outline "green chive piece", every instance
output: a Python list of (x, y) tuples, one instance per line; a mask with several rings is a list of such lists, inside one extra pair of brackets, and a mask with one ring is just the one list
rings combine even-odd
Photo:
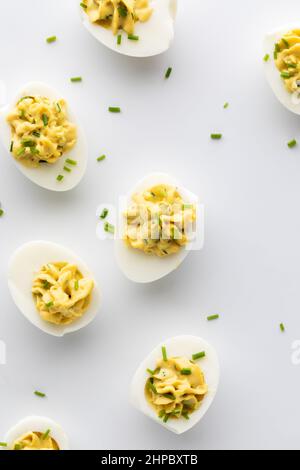
[(51, 431), (49, 428), (42, 436), (42, 440), (43, 440), (47, 439), (51, 432)]
[(4, 214), (4, 210), (2, 209), (0, 209), (0, 216), (1, 218)]
[(73, 83), (83, 82), (81, 81), (83, 80), (82, 77), (73, 77), (69, 80)]
[(205, 357), (206, 357), (206, 355), (205, 351), (201, 352), (198, 353), (194, 354), (193, 353), (192, 359), (195, 361), (199, 359), (201, 359)]
[(110, 107), (108, 108), (109, 112), (114, 113), (121, 113), (121, 108), (119, 107)]
[(285, 327), (283, 323), (282, 324), (281, 322), (280, 327), (281, 332), (285, 332)]
[(265, 55), (263, 60), (265, 61), (263, 62), (268, 62), (270, 58), (270, 56), (271, 55), (267, 54)]
[(152, 380), (151, 378), (148, 382), (148, 387), (150, 390), (151, 391), (155, 394), (157, 394), (157, 391), (155, 386), (151, 380)]
[(160, 419), (161, 418), (162, 419), (165, 415), (165, 411), (163, 410), (161, 410), (158, 415)]
[(287, 65), (289, 67), (287, 68), (292, 68), (296, 69), (297, 68), (297, 64), (291, 63)]
[(215, 315), (213, 315), (206, 318), (208, 319), (206, 320), (211, 321), (219, 319), (219, 315), (217, 314)]
[(137, 41), (139, 40), (139, 36), (131, 34), (129, 34), (128, 37), (128, 39), (133, 41)]
[(297, 145), (297, 141), (294, 139), (292, 140), (287, 144), (289, 148), (293, 148)]
[(120, 6), (119, 8), (118, 6), (118, 12), (119, 14), (122, 18), (126, 18), (128, 13), (128, 11), (126, 7), (124, 6)]
[(82, 2), (81, 1), (80, 5), (82, 8), (87, 9), (87, 5)]
[(214, 140), (218, 140), (222, 139), (222, 134), (211, 134), (211, 139)]
[(68, 158), (69, 159), (66, 159), (65, 163), (69, 164), (70, 165), (75, 166), (77, 165), (77, 161), (73, 160)]
[(104, 208), (100, 216), (100, 219), (104, 220), (107, 216), (109, 212), (107, 208)]
[(42, 115), (42, 120), (44, 124), (45, 128), (48, 124), (49, 120), (47, 115), (45, 114)]
[(191, 375), (192, 373), (191, 369), (184, 368), (186, 369), (182, 369), (180, 373), (182, 374), (180, 375)]
[(106, 222), (104, 226), (105, 233), (106, 232), (112, 234), (116, 233), (115, 232), (115, 227), (111, 224), (107, 222)]
[(162, 346), (162, 353), (163, 359), (166, 363), (168, 360), (166, 348), (165, 346)]
[(10, 147), (10, 152), (13, 152), (14, 143), (12, 140)]
[(17, 156), (20, 156), (25, 153), (25, 147), (20, 148), (17, 152)]
[(57, 179), (58, 183), (59, 182), (63, 181), (64, 177), (63, 175), (58, 175), (56, 179)]
[(7, 447), (7, 443), (3, 442), (0, 442), (0, 447)]
[(106, 155), (103, 155), (97, 158), (98, 163), (99, 162), (100, 162), (106, 159)]
[(229, 104), (230, 103), (226, 102), (223, 107), (225, 109), (227, 109), (229, 106)]
[(40, 138), (41, 134), (39, 132), (35, 131), (34, 132), (33, 130), (32, 135), (38, 138)]
[(183, 412), (182, 415), (186, 420), (189, 420), (189, 416), (187, 412)]
[(122, 41), (122, 36), (120, 33), (117, 38), (117, 45), (121, 45)]
[(146, 370), (149, 374), (153, 376), (155, 373), (156, 372), (150, 369), (146, 369)]
[(74, 289), (77, 290), (79, 290), (79, 280), (76, 280), (74, 285)]
[(56, 36), (50, 36), (52, 37), (48, 37), (46, 40), (46, 42), (50, 44), (56, 42), (57, 38)]
[(61, 113), (62, 110), (60, 105), (57, 101), (56, 105), (59, 113)]
[(166, 423), (167, 423), (169, 419), (169, 415), (167, 414), (166, 413), (163, 419), (163, 422)]
[(176, 399), (172, 393), (167, 393), (163, 394), (163, 396), (174, 401)]
[(291, 47), (290, 46), (288, 41), (284, 38), (282, 38), (282, 41), (287, 48)]
[(64, 171), (65, 171), (69, 173), (72, 171), (71, 169), (66, 166), (63, 167)]
[(165, 75), (165, 79), (167, 79), (171, 76), (173, 68), (172, 70), (172, 67), (169, 67), (166, 72)]
[(49, 289), (51, 286), (51, 284), (46, 280), (43, 281), (43, 286), (45, 289)]
[(281, 77), (285, 79), (287, 79), (291, 78), (291, 76), (289, 72), (287, 72), (283, 71), (282, 73), (281, 71)]
[(46, 396), (47, 395), (39, 391), (35, 391), (34, 394), (39, 397), (41, 398), (45, 398)]
[(16, 444), (14, 448), (14, 450), (18, 450), (17, 451), (22, 449), (22, 446), (20, 444)]
[(47, 309), (48, 308), (52, 307), (54, 304), (54, 302), (52, 301), (46, 304)]

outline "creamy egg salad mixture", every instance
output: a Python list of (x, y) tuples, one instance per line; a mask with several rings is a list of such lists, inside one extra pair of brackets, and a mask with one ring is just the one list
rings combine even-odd
[(285, 34), (278, 43), (275, 44), (274, 58), (277, 67), (281, 75), (284, 80), (287, 90), (292, 93), (296, 91), (300, 91), (300, 29), (293, 30)]
[(133, 203), (125, 214), (125, 233), (124, 240), (129, 247), (140, 250), (147, 254), (163, 257), (176, 253), (189, 242), (188, 233), (193, 226), (196, 220), (196, 207), (191, 204), (185, 204), (176, 187), (165, 185), (157, 185), (142, 193), (136, 193), (132, 198)]
[(65, 153), (73, 148), (77, 139), (77, 133), (76, 126), (68, 121), (67, 117), (66, 104), (65, 100), (53, 101), (43, 96), (24, 96), (17, 104), (12, 112), (8, 115), (7, 120), (11, 127), (12, 138), (10, 150), (16, 160), (28, 166), (34, 167), (38, 167), (40, 163), (44, 163), (53, 164)]
[(12, 450), (59, 450), (59, 447), (55, 440), (50, 436), (50, 429), (43, 434), (39, 432), (29, 432), (25, 434), (15, 441), (12, 447)]
[(141, 22), (145, 22), (149, 20), (153, 11), (149, 4), (149, 0), (83, 0), (83, 7), (92, 23), (96, 23), (107, 28), (112, 29), (113, 33), (117, 34), (119, 30), (123, 30), (130, 35), (134, 33), (135, 23), (139, 21)]
[(147, 370), (150, 376), (146, 383), (145, 392), (147, 400), (157, 413), (160, 418), (166, 422), (171, 418), (178, 419), (182, 417), (188, 419), (190, 414), (199, 408), (208, 391), (208, 387), (205, 381), (204, 375), (200, 368), (195, 362), (184, 357), (174, 357), (168, 358), (165, 348), (163, 348), (163, 359), (158, 360), (155, 370)]
[(65, 325), (73, 323), (74, 321), (83, 316), (89, 306), (94, 285), (94, 281), (83, 277), (77, 266), (64, 262), (48, 263), (43, 266), (34, 281), (32, 290), (38, 311), (43, 320), (58, 325)]

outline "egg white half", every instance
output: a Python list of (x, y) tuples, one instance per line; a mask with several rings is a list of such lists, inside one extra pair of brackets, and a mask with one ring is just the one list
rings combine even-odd
[(281, 76), (279, 71), (276, 66), (274, 58), (274, 52), (275, 44), (281, 39), (283, 35), (290, 31), (294, 29), (299, 29), (300, 23), (295, 26), (291, 26), (291, 25), (278, 29), (278, 31), (270, 33), (265, 36), (263, 47), (264, 47), (264, 55), (268, 54), (270, 57), (268, 61), (263, 64), (265, 69), (266, 77), (269, 84), (275, 95), (281, 104), (290, 111), (300, 116), (300, 99), (292, 94), (288, 92), (285, 86), (284, 81)]
[[(141, 364), (136, 372), (131, 384), (130, 399), (132, 405), (147, 416), (167, 429), (177, 434), (181, 434), (193, 428), (204, 416), (207, 412), (215, 398), (218, 389), (220, 374), (220, 368), (217, 354), (214, 348), (207, 342), (201, 338), (193, 336), (179, 336), (171, 338), (158, 345)], [(153, 370), (157, 362), (162, 356), (162, 346), (166, 346), (167, 353), (168, 357), (176, 357), (181, 356), (191, 358), (193, 354), (204, 351), (206, 352), (206, 357), (197, 361), (196, 362), (204, 373), (206, 382), (208, 386), (208, 392), (198, 410), (190, 414), (189, 421), (183, 418), (177, 419), (169, 419), (166, 424), (158, 416), (156, 412), (148, 402), (145, 396), (145, 386), (149, 376), (147, 369)]]
[[(17, 250), (12, 257), (9, 265), (8, 282), (9, 290), (16, 305), (21, 312), (31, 323), (44, 332), (54, 336), (61, 337), (69, 333), (74, 332), (88, 325), (94, 319), (101, 307), (101, 297), (100, 292), (94, 277), (86, 265), (80, 258), (67, 248), (51, 242), (41, 241), (34, 241), (24, 245)], [(91, 302), (87, 310), (82, 317), (69, 325), (57, 325), (44, 321), (37, 310), (32, 293), (32, 286), (34, 278), (38, 273), (41, 267), (45, 264), (59, 261), (67, 262), (77, 265), (83, 276), (94, 280), (95, 285), (92, 293)]]
[[(127, 278), (136, 283), (150, 283), (159, 280), (177, 269), (182, 263), (193, 247), (193, 240), (186, 247), (182, 247), (177, 253), (161, 258), (157, 256), (147, 255), (139, 250), (128, 247), (122, 238), (118, 236), (115, 240), (115, 254), (118, 265)], [(185, 202), (196, 204), (198, 203), (198, 197), (184, 188), (172, 177), (166, 174), (160, 173), (154, 173), (149, 175), (142, 180), (135, 186), (127, 197), (127, 206), (131, 204), (133, 195), (139, 192), (143, 192), (156, 185), (163, 184), (177, 187), (180, 194)], [(197, 240), (197, 249), (202, 249), (204, 242), (204, 235), (201, 235), (202, 240)], [(198, 215), (197, 224), (204, 224), (204, 215), (200, 213)], [(120, 223), (125, 221), (121, 218)]]
[(9, 445), (4, 449), (10, 451), (15, 441), (19, 439), (23, 435), (30, 432), (35, 432), (44, 433), (48, 430), (51, 430), (50, 436), (56, 441), (58, 445), (60, 450), (69, 450), (69, 443), (68, 438), (61, 426), (49, 418), (37, 416), (30, 416), (18, 422), (15, 426), (10, 429), (5, 437), (5, 442)]
[[(31, 181), (41, 187), (48, 190), (60, 192), (69, 191), (78, 185), (86, 172), (88, 153), (86, 139), (83, 131), (70, 107), (67, 101), (67, 111), (69, 121), (75, 124), (77, 128), (77, 141), (73, 149), (66, 153), (58, 160), (53, 164), (42, 164), (37, 168), (30, 168), (17, 161), (9, 151), (12, 139), (11, 134), (11, 127), (6, 119), (9, 113), (13, 110), (20, 99), (25, 96), (44, 96), (54, 101), (62, 98), (62, 95), (44, 83), (36, 82), (31, 82), (24, 86), (13, 99), (11, 103), (0, 110), (0, 138), (10, 158), (21, 172), (25, 176)], [(67, 158), (77, 161), (77, 165), (71, 167), (72, 172), (68, 173), (63, 170)], [(58, 175), (64, 175), (64, 180), (60, 182), (56, 180)]]
[(86, 28), (97, 40), (110, 49), (125, 55), (135, 57), (149, 57), (161, 54), (169, 49), (174, 37), (174, 26), (177, 10), (177, 0), (150, 0), (150, 5), (153, 9), (153, 13), (150, 19), (146, 23), (136, 22), (134, 35), (139, 36), (139, 41), (134, 41), (128, 40), (127, 35), (123, 30), (122, 34), (122, 44), (117, 46), (117, 38), (110, 29), (107, 29), (97, 24), (92, 24), (89, 19), (83, 8), (80, 5), (80, 15), (83, 23)]

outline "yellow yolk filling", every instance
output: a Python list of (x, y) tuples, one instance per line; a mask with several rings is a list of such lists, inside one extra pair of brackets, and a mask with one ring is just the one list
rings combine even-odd
[(170, 418), (178, 419), (182, 417), (187, 418), (193, 412), (197, 410), (208, 392), (208, 388), (203, 373), (198, 365), (184, 357), (172, 357), (166, 361), (162, 359), (158, 361), (153, 375), (147, 380), (145, 388), (145, 393), (147, 400), (157, 413), (159, 417), (164, 418), (165, 421)]
[(12, 134), (11, 151), (16, 160), (28, 166), (37, 167), (42, 162), (50, 164), (54, 163), (65, 153), (73, 148), (77, 140), (77, 131), (76, 126), (67, 120), (66, 102), (62, 99), (54, 102), (45, 97), (39, 96), (30, 96), (20, 99), (12, 112), (7, 116), (7, 120), (10, 125)]
[(84, 0), (83, 3), (86, 7), (84, 9), (92, 23), (96, 23), (112, 30), (115, 35), (121, 29), (130, 34), (134, 34), (135, 22), (145, 22), (149, 20), (153, 12), (152, 8), (150, 8), (148, 0)]
[(144, 192), (133, 195), (132, 199), (133, 203), (125, 214), (125, 229), (124, 240), (129, 247), (140, 250), (147, 254), (163, 257), (176, 253), (189, 243), (188, 232), (191, 231), (196, 220), (196, 206), (189, 204), (185, 204), (176, 187), (165, 185), (157, 185)]
[(14, 450), (53, 450), (55, 451), (60, 450), (58, 445), (54, 439), (48, 434), (43, 434), (39, 432), (30, 432), (25, 434), (15, 441), (12, 448)]
[(277, 67), (285, 84), (286, 89), (291, 93), (294, 93), (296, 91), (300, 91), (300, 29), (298, 30), (293, 30), (285, 34), (277, 44), (275, 44), (275, 50), (274, 55), (276, 67)]
[(89, 306), (94, 285), (94, 281), (83, 277), (76, 265), (72, 265), (64, 262), (57, 262), (48, 264), (43, 266), (34, 281), (32, 290), (38, 311), (43, 320), (54, 324), (61, 325), (71, 324), (85, 313)]

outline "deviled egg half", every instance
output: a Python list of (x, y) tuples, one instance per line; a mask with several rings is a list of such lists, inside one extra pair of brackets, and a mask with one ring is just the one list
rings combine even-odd
[(121, 54), (136, 57), (148, 57), (160, 54), (168, 50), (174, 37), (174, 25), (177, 9), (177, 0), (83, 0), (80, 5), (80, 12), (83, 23), (86, 28), (96, 39), (107, 47)]
[(204, 219), (203, 208), (198, 207), (198, 198), (179, 184), (177, 180), (167, 174), (155, 173), (148, 176), (138, 183), (124, 200), (121, 205), (118, 235), (115, 239), (115, 253), (118, 264), (123, 273), (131, 280), (138, 283), (150, 283), (162, 278), (178, 268), (192, 249), (200, 250), (203, 246), (204, 240)]
[(69, 450), (69, 443), (66, 435), (61, 426), (49, 418), (37, 416), (31, 416), (22, 420), (9, 430), (5, 438), (2, 448), (6, 450), (45, 450), (50, 451)]
[(204, 416), (213, 402), (218, 388), (220, 372), (217, 354), (213, 347), (201, 338), (190, 336), (179, 336), (167, 340), (155, 348), (143, 362), (138, 369), (131, 384), (131, 401), (132, 405), (149, 417), (169, 430), (177, 434), (182, 434), (196, 425)]
[(11, 159), (22, 173), (30, 180), (39, 186), (52, 191), (69, 191), (79, 184), (85, 173), (87, 164), (87, 146), (84, 133), (67, 103), (58, 92), (47, 85), (39, 82), (31, 82), (23, 87), (13, 99), (11, 103), (0, 110), (0, 138)]
[(289, 26), (281, 28), (277, 31), (269, 34), (265, 37), (264, 44), (264, 63), (267, 79), (270, 86), (280, 103), (293, 113), (300, 114), (300, 25), (295, 28)]
[(40, 241), (35, 241), (24, 245), (15, 252), (10, 262), (8, 278), (9, 290), (16, 305), (26, 318), (34, 325), (46, 333), (60, 337), (68, 333), (74, 332), (88, 325), (95, 317), (101, 307), (101, 296), (93, 276), (83, 261), (67, 248), (50, 242)]

